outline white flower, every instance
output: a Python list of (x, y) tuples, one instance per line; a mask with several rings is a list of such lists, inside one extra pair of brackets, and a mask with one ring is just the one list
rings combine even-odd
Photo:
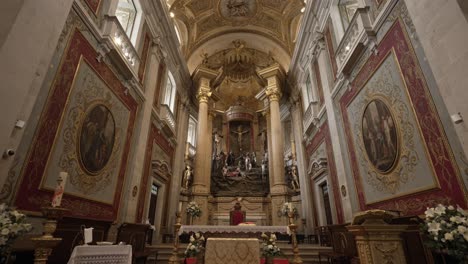
[(466, 232), (467, 228), (464, 226), (459, 225), (457, 229), (460, 234), (462, 234)]
[(191, 245), (190, 249), (193, 250), (195, 250), (196, 247), (193, 245)]
[(466, 216), (468, 215), (468, 212), (463, 209), (457, 205), (457, 211), (463, 215)]
[(271, 234), (271, 236), (270, 237), (274, 240), (278, 239), (277, 238), (275, 234)]
[(453, 222), (457, 223), (458, 224), (462, 223), (466, 221), (465, 219), (459, 216), (453, 216), (455, 217), (450, 217), (450, 221)]
[(447, 208), (450, 210), (454, 210), (454, 207), (451, 205), (450, 204)]
[(200, 233), (197, 232), (195, 235), (195, 238), (198, 239), (200, 238)]
[(192, 234), (190, 237), (190, 242), (194, 242), (195, 240), (195, 239)]
[(464, 232), (463, 235), (464, 238), (467, 242), (468, 240), (468, 232)]
[(434, 212), (439, 215), (441, 215), (445, 213), (446, 209), (446, 207), (440, 204), (435, 208)]
[(268, 245), (268, 249), (273, 249), (273, 245)]
[(436, 233), (436, 234), (441, 230), (440, 223), (435, 222), (431, 222), (429, 223), (428, 224), (428, 230), (429, 232)]
[(427, 211), (426, 209), (425, 214), (426, 218), (430, 217), (429, 218), (435, 217), (434, 216), (434, 208), (427, 208)]
[(9, 234), (10, 232), (11, 231), (7, 228), (3, 228), (1, 231), (1, 235), (4, 235), (5, 236)]
[(453, 234), (451, 233), (445, 233), (444, 237), (445, 239), (450, 241), (454, 239), (453, 236)]

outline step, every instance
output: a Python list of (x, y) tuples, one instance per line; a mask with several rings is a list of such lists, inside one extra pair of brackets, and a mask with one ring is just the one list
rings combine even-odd
[[(318, 260), (318, 254), (321, 252), (329, 252), (332, 250), (331, 247), (324, 247), (317, 244), (299, 244), (299, 254), (302, 259), (304, 264), (310, 263), (311, 264), (319, 263)], [(172, 255), (173, 248), (173, 244), (169, 243), (162, 243), (160, 244), (156, 244), (150, 247), (158, 250), (157, 264), (167, 264), (169, 259)], [(291, 261), (293, 258), (292, 246), (286, 242), (280, 241), (276, 243), (283, 253), (285, 257)], [(183, 264), (183, 254), (188, 244), (179, 244), (178, 256)], [(153, 263), (151, 259), (151, 257), (149, 263)]]

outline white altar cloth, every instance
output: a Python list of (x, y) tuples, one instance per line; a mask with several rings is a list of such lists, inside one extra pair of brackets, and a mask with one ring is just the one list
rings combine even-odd
[(186, 233), (196, 233), (198, 232), (203, 234), (208, 232), (213, 233), (277, 233), (286, 234), (290, 235), (289, 227), (285, 226), (223, 226), (201, 225), (182, 225), (179, 231), (179, 235)]
[(205, 263), (214, 264), (258, 264), (260, 261), (260, 252), (259, 243), (258, 239), (254, 238), (208, 238), (205, 253)]
[(132, 264), (132, 249), (131, 245), (102, 245), (94, 246), (84, 245), (82, 246), (76, 246), (73, 251), (71, 256), (67, 264)]

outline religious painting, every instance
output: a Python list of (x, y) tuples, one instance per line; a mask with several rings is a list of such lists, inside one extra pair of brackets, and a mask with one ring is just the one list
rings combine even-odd
[(377, 99), (371, 101), (365, 108), (362, 120), (362, 135), (365, 148), (368, 159), (377, 170), (383, 173), (390, 171), (395, 163), (398, 154), (397, 139), (397, 132), (394, 120), (389, 109), (383, 101)]
[(256, 0), (221, 0), (219, 6), (219, 10), (222, 16), (227, 19), (235, 21), (242, 21), (249, 18), (253, 17), (256, 11)]
[(50, 201), (51, 193), (57, 186), (57, 176), (65, 172), (69, 175), (64, 186), (64, 197), (61, 206), (70, 210), (68, 217), (92, 219), (112, 222), (117, 218), (128, 161), (138, 104), (131, 94), (126, 93), (126, 88), (108, 65), (103, 61), (96, 60), (97, 54), (92, 36), (79, 30), (84, 26), (76, 13), (71, 12), (55, 54), (51, 63), (54, 67), (47, 74), (43, 89), (49, 89), (30, 147), (29, 155), (25, 158), (17, 193), (26, 195), (16, 195), (14, 203), (17, 208), (28, 211), (40, 211), (41, 206)]
[(42, 185), (43, 189), (52, 189), (55, 184), (55, 176), (61, 171), (66, 171), (70, 174), (65, 190), (66, 194), (108, 204), (113, 204), (118, 181), (119, 169), (125, 154), (123, 150), (130, 120), (130, 111), (122, 101), (115, 94), (90, 65), (87, 60), (82, 59), (78, 66), (73, 84), (71, 88), (68, 102), (64, 109), (65, 116), (59, 129), (59, 133), (51, 153), (50, 159)]
[(86, 115), (83, 123), (81, 127), (80, 139), (78, 144), (79, 148), (80, 161), (85, 170), (91, 174), (95, 174), (102, 170), (107, 164), (111, 156), (115, 138), (115, 121), (109, 109), (104, 105), (99, 103), (99, 104), (92, 106), (90, 111)]
[[(387, 23), (378, 39), (381, 39), (374, 53), (366, 58), (358, 72), (351, 74), (352, 78), (349, 89), (341, 96), (340, 103), (351, 164), (360, 210), (379, 209), (391, 209), (400, 211), (404, 215), (415, 215), (423, 213), (426, 208), (438, 203), (466, 205), (466, 196), (463, 190), (463, 179), (457, 166), (453, 151), (450, 147), (433, 96), (430, 87), (437, 91), (437, 84), (430, 78), (431, 74), (425, 61), (419, 59), (415, 48), (422, 52), (418, 40), (410, 37), (414, 31), (410, 21), (405, 19), (407, 15), (403, 2), (400, 8), (394, 8), (396, 13), (389, 16), (391, 23)], [(387, 111), (376, 102), (373, 110), (367, 109), (374, 99), (380, 99), (388, 109), (392, 119), (386, 118), (387, 124), (381, 122), (380, 127), (385, 141), (385, 134), (387, 130), (387, 149), (391, 148), (390, 143), (397, 144), (397, 152), (394, 164), (390, 165), (390, 158), (380, 169), (376, 169), (377, 160), (371, 163), (372, 152), (369, 135), (363, 135), (365, 130), (362, 118), (366, 111), (377, 112), (380, 117), (388, 116)], [(370, 120), (366, 119), (368, 130), (372, 130)], [(397, 140), (395, 140), (391, 121), (395, 128)], [(405, 30), (411, 30), (410, 34)]]
[(435, 188), (438, 184), (427, 155), (427, 150), (419, 132), (417, 121), (413, 113), (411, 103), (405, 90), (405, 85), (394, 54), (390, 52), (363, 87), (350, 102), (347, 108), (350, 130), (350, 137), (354, 140), (356, 164), (359, 169), (358, 177), (363, 186), (363, 190), (366, 204), (372, 204), (419, 191)]

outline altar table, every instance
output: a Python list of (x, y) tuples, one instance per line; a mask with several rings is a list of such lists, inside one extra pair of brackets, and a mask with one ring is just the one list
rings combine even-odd
[(76, 246), (73, 251), (71, 256), (67, 264), (132, 264), (132, 249), (131, 245), (96, 245), (94, 246), (84, 245), (82, 246)]
[(254, 238), (208, 238), (207, 241), (205, 253), (205, 263), (214, 264), (258, 264), (260, 259), (260, 248), (258, 239)]
[(182, 225), (180, 229), (178, 234), (180, 235), (184, 233), (199, 233), (203, 234), (207, 233), (216, 234), (226, 234), (232, 237), (238, 236), (235, 234), (247, 234), (276, 233), (286, 234), (290, 235), (289, 227), (285, 226), (244, 226), (246, 225), (240, 226), (223, 226), (201, 225)]

